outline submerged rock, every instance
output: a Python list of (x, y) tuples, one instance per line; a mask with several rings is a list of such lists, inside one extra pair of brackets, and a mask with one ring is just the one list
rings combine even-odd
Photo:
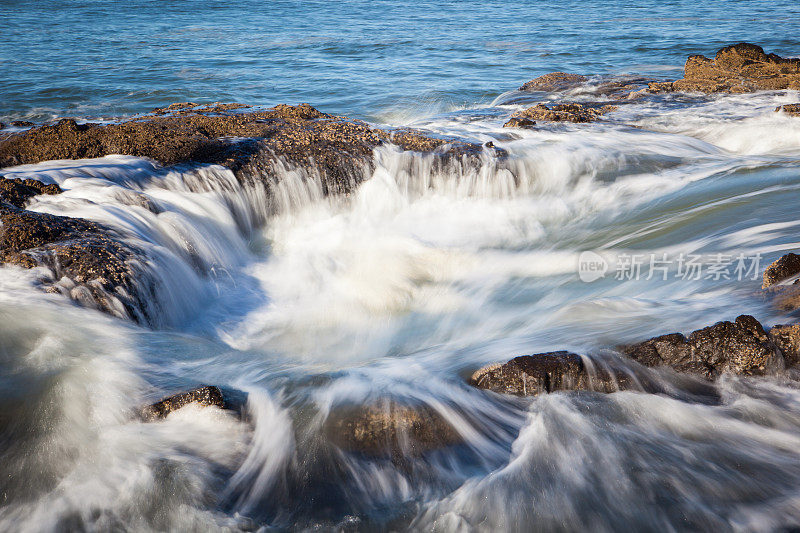
[(524, 91), (541, 91), (552, 92), (565, 90), (577, 87), (585, 83), (589, 79), (581, 75), (562, 72), (553, 72), (538, 77), (523, 84), (519, 90)]
[(192, 404), (196, 404), (204, 407), (215, 406), (221, 409), (229, 408), (221, 390), (215, 386), (204, 386), (167, 397), (142, 409), (141, 414), (142, 419), (146, 421), (153, 421), (166, 418), (171, 413), (178, 410), (187, 405)]
[(616, 373), (604, 368), (591, 370), (587, 368), (581, 356), (567, 351), (552, 352), (516, 357), (505, 363), (496, 363), (477, 370), (467, 382), (473, 386), (495, 392), (520, 396), (531, 396), (563, 390), (592, 390), (606, 392), (612, 392), (627, 384), (627, 376), (621, 373)]
[(504, 124), (504, 127), (528, 127), (534, 124), (536, 120), (546, 121), (582, 123), (593, 122), (599, 119), (600, 116), (617, 108), (617, 106), (611, 105), (585, 105), (574, 103), (560, 104), (549, 107), (541, 103), (531, 107), (517, 112), (512, 115), (511, 120)]
[(760, 46), (748, 43), (739, 43), (719, 50), (713, 60), (698, 54), (690, 56), (685, 63), (684, 78), (673, 82), (661, 83), (649, 86), (650, 92), (668, 92), (675, 91), (713, 93), (742, 93), (766, 90), (800, 89), (800, 58), (783, 58), (774, 54), (766, 54)]
[(778, 112), (783, 112), (789, 115), (796, 116), (800, 117), (800, 103), (793, 104), (788, 104), (777, 107), (775, 111)]
[(733, 322), (724, 321), (692, 332), (688, 338), (678, 333), (660, 336), (622, 349), (623, 353), (645, 366), (668, 366), (679, 372), (693, 373), (709, 379), (714, 379), (724, 372), (729, 372), (740, 375), (764, 375), (784, 367), (783, 357), (779, 349), (757, 320), (750, 315), (741, 315)]
[(404, 405), (393, 401), (383, 404), (360, 406), (353, 406), (336, 409), (328, 418), (325, 424), (325, 432), (333, 443), (346, 451), (362, 453), (373, 456), (390, 455), (415, 455), (462, 442), (460, 435), (435, 409), (422, 405)]

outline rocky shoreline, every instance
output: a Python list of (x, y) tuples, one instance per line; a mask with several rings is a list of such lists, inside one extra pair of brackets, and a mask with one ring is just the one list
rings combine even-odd
[[(383, 129), (355, 120), (323, 113), (307, 104), (258, 109), (239, 104), (202, 105), (182, 103), (158, 109), (149, 115), (114, 124), (81, 124), (69, 118), (18, 133), (0, 132), (0, 168), (50, 160), (91, 158), (120, 154), (149, 158), (165, 166), (216, 164), (230, 169), (242, 184), (260, 179), (269, 191), (275, 179), (274, 165), (284, 163), (320, 171), (324, 195), (349, 195), (369, 173), (374, 148), (390, 143), (402, 150), (430, 154), (440, 166), (454, 160), (478, 160), (487, 150), (503, 158), (504, 152), (493, 147), (405, 128)], [(621, 362), (565, 351), (520, 356), (479, 369), (468, 379), (469, 386), (512, 396), (534, 396), (551, 392), (585, 390), (608, 393), (622, 390), (665, 391), (640, 368), (664, 368), (711, 383), (726, 373), (744, 376), (775, 375), (800, 363), (800, 324), (776, 325), (766, 330), (753, 316), (741, 315), (732, 322), (719, 322), (688, 334), (670, 333), (613, 350)], [(148, 309), (158, 287), (142, 281), (149, 278), (146, 253), (130, 245), (112, 229), (88, 220), (46, 214), (26, 209), (31, 197), (61, 194), (59, 185), (5, 178), (0, 180), (0, 262), (28, 268), (47, 267), (55, 280), (67, 279), (69, 283), (43, 285), (46, 290), (61, 292), (87, 306), (148, 325), (152, 321)], [(613, 103), (537, 105), (513, 114), (506, 127), (535, 127), (537, 121), (584, 123), (599, 120), (627, 101), (667, 92), (733, 93), (800, 88), (800, 59), (784, 59), (751, 44), (741, 43), (721, 49), (714, 58), (689, 56), (683, 78), (672, 82), (640, 81), (602, 85), (597, 92), (614, 97)], [(431, 408), (391, 403), (342, 409), (329, 419), (326, 429), (342, 449), (375, 455), (411, 449), (420, 452), (460, 442), (457, 431)], [(763, 289), (783, 310), (800, 308), (800, 256), (788, 253), (765, 270)], [(141, 411), (143, 420), (155, 421), (188, 404), (231, 408), (220, 389), (207, 386), (163, 399)], [(568, 92), (588, 82), (585, 76), (556, 72), (534, 79), (519, 88), (523, 91)], [(786, 104), (775, 111), (800, 116), (800, 104)]]

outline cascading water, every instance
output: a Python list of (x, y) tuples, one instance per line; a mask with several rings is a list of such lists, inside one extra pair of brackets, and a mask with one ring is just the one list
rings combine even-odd
[[(792, 96), (761, 95), (720, 99), (713, 114), (666, 99), (657, 110), (651, 103), (630, 103), (617, 123), (509, 132), (499, 127), (514, 105), (501, 97), (490, 107), (419, 120), (413, 125), (493, 144), (475, 158), (447, 161), (383, 145), (373, 153), (374, 167), (350, 196), (326, 197), (315, 170), (276, 163), (271, 182), (238, 179), (224, 167), (161, 168), (147, 160), (117, 155), (93, 160), (50, 162), (4, 169), (2, 174), (59, 183), (63, 194), (35, 197), (28, 210), (100, 221), (145, 254), (153, 297), (145, 324), (119, 310), (116, 318), (71, 301), (73, 282), (52, 279), (63, 295), (38, 290), (47, 269), (0, 268), (0, 506), (0, 530), (90, 529), (179, 530), (283, 528), (383, 528), (431, 530), (645, 530), (710, 529), (773, 530), (800, 522), (800, 394), (791, 376), (752, 379), (723, 377), (716, 399), (686, 393), (674, 372), (629, 367), (630, 374), (663, 384), (661, 392), (555, 393), (531, 399), (506, 398), (467, 386), (464, 377), (479, 366), (522, 354), (563, 349), (594, 354), (593, 364), (623, 364), (609, 348), (669, 331), (683, 331), (751, 312), (769, 325), (789, 318), (753, 295), (761, 285), (758, 279), (614, 279), (613, 273), (589, 284), (580, 281), (575, 268), (583, 250), (613, 256), (625, 253), (764, 254), (764, 262), (796, 246), (796, 198), (800, 201), (800, 122), (771, 111)], [(343, 406), (421, 405), (458, 434), (447, 445), (420, 453), (402, 443), (387, 456), (351, 451), (333, 436), (329, 425)], [(215, 408), (184, 407), (161, 422), (144, 423), (134, 416), (140, 405), (202, 382), (236, 390), (247, 396), (243, 417)]]

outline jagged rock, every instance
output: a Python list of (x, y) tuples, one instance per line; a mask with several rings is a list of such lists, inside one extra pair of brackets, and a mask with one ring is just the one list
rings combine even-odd
[(28, 211), (6, 204), (0, 204), (0, 262), (31, 268), (42, 265), (48, 267), (53, 273), (53, 282), (66, 276), (75, 286), (66, 287), (50, 284), (45, 286), (52, 292), (63, 292), (86, 305), (122, 317), (127, 316), (142, 322), (148, 321), (149, 301), (154, 298), (154, 287), (148, 283), (148, 277), (141, 267), (145, 260), (143, 252), (124, 243), (102, 225), (85, 220)]
[(669, 366), (680, 372), (686, 372), (700, 375), (708, 379), (714, 379), (724, 372), (729, 372), (740, 375), (763, 375), (783, 367), (784, 363), (781, 353), (756, 319), (748, 315), (741, 315), (733, 322), (724, 321), (693, 332), (687, 338), (678, 333), (656, 337), (635, 345), (624, 347), (621, 351), (644, 366)]
[(800, 275), (800, 255), (790, 253), (783, 256), (772, 263), (764, 270), (762, 288), (767, 288), (794, 276)]
[(0, 140), (0, 167), (58, 159), (73, 159), (99, 157), (111, 154), (122, 154), (152, 158), (166, 165), (188, 162), (224, 164), (236, 172), (251, 163), (267, 168), (270, 160), (280, 157), (300, 165), (308, 165), (312, 159), (325, 175), (325, 188), (335, 192), (347, 192), (361, 173), (363, 165), (370, 165), (373, 147), (390, 141), (404, 149), (426, 152), (448, 148), (447, 155), (479, 154), (482, 146), (449, 138), (433, 137), (416, 130), (402, 129), (386, 131), (361, 122), (322, 113), (307, 104), (295, 106), (281, 105), (265, 110), (243, 112), (242, 104), (222, 104), (211, 106), (194, 106), (188, 102), (156, 111), (157, 115), (139, 118), (116, 124), (78, 124), (75, 120), (66, 119)]
[(505, 123), (503, 127), (531, 128), (536, 125), (536, 121), (523, 117), (512, 116), (510, 120)]
[(748, 43), (739, 43), (719, 50), (713, 60), (700, 55), (692, 55), (685, 61), (684, 78), (669, 84), (660, 84), (652, 88), (657, 92), (681, 91), (690, 92), (717, 93), (721, 92), (740, 93), (767, 90), (800, 89), (800, 59), (794, 58), (788, 59), (772, 54), (766, 54), (760, 46)]
[(565, 122), (584, 123), (596, 121), (602, 115), (617, 108), (615, 105), (607, 105), (591, 106), (574, 103), (560, 104), (549, 107), (541, 103), (531, 107), (517, 112), (512, 115), (511, 120), (504, 125), (504, 127), (529, 127), (525, 121), (532, 121), (539, 120), (546, 121)]
[(389, 455), (415, 455), (462, 442), (459, 433), (435, 410), (423, 405), (405, 405), (391, 401), (382, 404), (342, 407), (333, 411), (326, 420), (324, 428), (326, 434), (334, 444), (345, 450), (374, 456)]
[(606, 392), (612, 392), (628, 385), (628, 380), (625, 374), (612, 372), (605, 368), (596, 368), (591, 372), (587, 369), (582, 356), (566, 351), (557, 351), (516, 357), (505, 363), (496, 363), (477, 370), (467, 382), (473, 386), (500, 393), (521, 396), (532, 396), (562, 390), (592, 390)]
[(27, 200), (37, 195), (44, 194), (51, 195), (60, 194), (63, 190), (56, 184), (46, 184), (34, 179), (4, 178), (0, 175), (0, 201), (4, 201), (18, 207), (22, 208)]
[(570, 89), (581, 85), (587, 81), (587, 77), (580, 75), (561, 72), (553, 72), (538, 77), (525, 83), (519, 90), (524, 91), (541, 91), (552, 92)]
[(153, 421), (166, 418), (171, 413), (189, 404), (197, 404), (204, 407), (215, 406), (221, 409), (229, 408), (221, 390), (215, 386), (205, 386), (170, 396), (148, 406), (142, 409), (141, 414), (141, 418), (146, 421)]
[(12, 120), (11, 125), (17, 127), (31, 127), (35, 125), (33, 122), (28, 121), (24, 121), (16, 120), (18, 121), (13, 121)]
[(789, 115), (796, 116), (800, 117), (800, 103), (793, 104), (788, 104), (780, 106), (776, 108), (776, 112), (782, 111)]
[(790, 325), (777, 325), (772, 327), (769, 332), (769, 336), (772, 341), (781, 351), (783, 355), (786, 367), (793, 366), (800, 363), (800, 324), (794, 324)]

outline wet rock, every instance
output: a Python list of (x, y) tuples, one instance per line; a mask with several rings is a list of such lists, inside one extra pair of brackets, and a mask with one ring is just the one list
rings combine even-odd
[(606, 392), (612, 392), (627, 385), (627, 376), (621, 373), (618, 374), (605, 368), (594, 369), (590, 372), (581, 356), (567, 351), (557, 351), (516, 357), (505, 363), (496, 363), (477, 370), (468, 381), (470, 385), (495, 392), (520, 396), (532, 396), (561, 390), (592, 390)]
[(780, 106), (776, 108), (776, 112), (783, 112), (789, 115), (796, 116), (800, 117), (800, 103), (793, 104), (788, 104)]
[(577, 87), (585, 83), (588, 79), (587, 77), (580, 75), (561, 72), (552, 72), (529, 81), (520, 87), (520, 91), (541, 91), (552, 92), (566, 90)]
[[(141, 267), (146, 260), (142, 251), (125, 244), (104, 226), (84, 220), (22, 210), (7, 203), (0, 205), (0, 262), (30, 268), (41, 266), (48, 267), (54, 276), (45, 286), (51, 292), (63, 292), (90, 307), (94, 307), (119, 317), (131, 317), (143, 323), (150, 319), (150, 300), (154, 298), (154, 286), (148, 283), (148, 277)], [(65, 276), (73, 284), (69, 287), (54, 285)]]
[(622, 349), (623, 353), (645, 366), (669, 366), (677, 371), (697, 374), (708, 379), (714, 379), (724, 372), (729, 372), (740, 375), (763, 375), (783, 367), (783, 356), (757, 320), (748, 315), (741, 315), (733, 322), (724, 321), (693, 332), (687, 338), (678, 333), (660, 336)]
[(790, 278), (800, 275), (800, 255), (792, 253), (790, 253), (783, 256), (769, 265), (764, 271), (763, 278), (762, 288), (767, 288)]
[(12, 120), (11, 125), (17, 127), (31, 127), (35, 125), (33, 122), (27, 121), (13, 121)]
[(748, 43), (739, 43), (719, 50), (713, 60), (700, 55), (692, 55), (686, 61), (683, 78), (672, 83), (671, 90), (690, 92), (717, 93), (723, 92), (742, 93), (765, 90), (800, 89), (800, 59), (795, 58), (789, 59), (772, 54), (766, 54), (760, 46)]
[(404, 149), (427, 152), (442, 150), (453, 156), (481, 154), (481, 146), (451, 138), (434, 137), (416, 130), (404, 129), (385, 131), (362, 122), (325, 114), (304, 103), (297, 106), (279, 105), (272, 109), (242, 112), (243, 104), (219, 104), (211, 106), (197, 106), (191, 103), (182, 103), (156, 111), (157, 115), (139, 118), (117, 124), (79, 124), (71, 119), (66, 119), (0, 140), (0, 167), (58, 159), (77, 159), (119, 154), (147, 157), (168, 165), (189, 162), (222, 164), (237, 172), (249, 166), (257, 166), (259, 171), (269, 171), (271, 162), (281, 158), (300, 165), (308, 165), (312, 159), (326, 179), (324, 185), (333, 192), (352, 188), (353, 180), (360, 176), (363, 165), (371, 164), (372, 149), (390, 141)]
[(458, 433), (435, 409), (422, 405), (404, 405), (393, 401), (375, 405), (342, 407), (333, 411), (325, 423), (324, 431), (331, 441), (343, 450), (375, 456), (390, 455), (414, 455), (456, 444), (463, 441)]
[(40, 181), (33, 179), (5, 178), (0, 177), (0, 201), (7, 202), (17, 207), (23, 207), (27, 200), (37, 195), (44, 194), (51, 195), (60, 194), (63, 190), (56, 184), (46, 184)]
[(513, 114), (510, 121), (505, 124), (504, 127), (528, 127), (526, 121), (534, 121), (539, 120), (544, 121), (565, 122), (582, 123), (593, 122), (599, 119), (600, 116), (617, 108), (615, 105), (599, 105), (593, 106), (574, 103), (560, 104), (549, 107), (541, 103)]
[(523, 117), (519, 116), (512, 116), (510, 120), (505, 123), (503, 127), (529, 128), (531, 128), (536, 125), (535, 121), (528, 118)]
[(170, 396), (148, 406), (141, 410), (141, 418), (146, 421), (153, 421), (166, 418), (171, 413), (178, 410), (187, 405), (192, 404), (196, 404), (204, 407), (215, 406), (221, 409), (225, 409), (229, 407), (225, 399), (221, 390), (215, 386), (204, 386), (195, 389)]
[(781, 351), (783, 355), (786, 367), (797, 365), (800, 361), (800, 324), (793, 324), (791, 325), (777, 325), (772, 327), (769, 332), (770, 339)]

